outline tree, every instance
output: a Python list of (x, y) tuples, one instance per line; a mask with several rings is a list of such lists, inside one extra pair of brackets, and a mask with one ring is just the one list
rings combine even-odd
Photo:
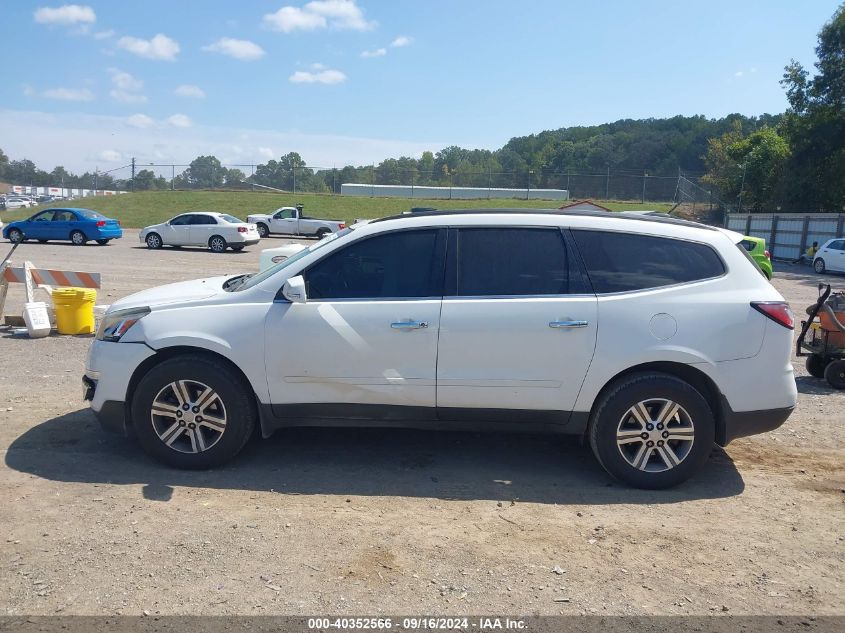
[(246, 178), (244, 172), (237, 168), (225, 169), (225, 185), (228, 187), (241, 187), (243, 183), (242, 183)]
[(792, 156), (788, 168), (793, 185), (790, 190), (790, 198), (794, 205), (802, 204), (827, 210), (842, 210), (845, 205), (845, 3), (836, 10), (829, 22), (823, 26), (818, 36), (816, 74), (812, 76), (794, 59), (785, 69), (782, 84), (785, 88), (790, 105), (785, 119), (784, 130), (792, 148)]
[(136, 190), (140, 191), (147, 190), (155, 189), (155, 175), (153, 171), (145, 169), (143, 169), (136, 173), (134, 186)]
[(6, 154), (0, 148), (0, 178), (4, 178), (7, 166), (8, 166), (9, 160)]
[(182, 179), (187, 186), (195, 188), (210, 188), (219, 187), (223, 184), (225, 176), (225, 171), (220, 162), (216, 157), (210, 155), (208, 156), (200, 156), (194, 159), (186, 170), (182, 173)]

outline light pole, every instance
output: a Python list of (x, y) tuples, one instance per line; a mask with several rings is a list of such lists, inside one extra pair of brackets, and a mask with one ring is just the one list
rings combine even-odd
[(740, 191), (738, 195), (738, 213), (741, 213), (742, 207), (742, 197), (744, 190), (744, 185), (746, 174), (747, 162), (747, 158), (742, 166), (742, 173), (741, 186)]
[(531, 176), (534, 172), (533, 170), (529, 169), (528, 168), (527, 177), (527, 187), (526, 200), (530, 200), (530, 186)]

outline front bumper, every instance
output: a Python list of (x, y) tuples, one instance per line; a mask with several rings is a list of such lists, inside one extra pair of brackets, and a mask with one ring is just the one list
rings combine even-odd
[(118, 343), (95, 340), (91, 345), (86, 366), (86, 371), (83, 377), (83, 396), (90, 404), (92, 411), (105, 429), (124, 433), (126, 429), (126, 405), (128, 389), (133, 375), (140, 364), (156, 353), (144, 343)]

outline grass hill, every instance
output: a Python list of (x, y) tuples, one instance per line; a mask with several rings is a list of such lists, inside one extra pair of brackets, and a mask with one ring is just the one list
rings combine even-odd
[[(553, 201), (527, 200), (434, 200), (397, 198), (365, 198), (310, 194), (286, 194), (255, 192), (207, 191), (156, 191), (125, 194), (117, 196), (90, 198), (47, 205), (38, 208), (70, 206), (89, 208), (120, 220), (123, 228), (139, 228), (164, 221), (179, 213), (202, 210), (224, 212), (246, 219), (247, 214), (268, 212), (283, 206), (292, 206), (302, 202), (305, 214), (316, 217), (349, 221), (360, 218), (378, 218), (407, 211), (412, 207), (430, 207), (442, 209), (479, 208), (555, 208), (561, 205)], [(616, 211), (650, 209), (667, 211), (671, 204), (608, 201), (596, 201)], [(4, 222), (30, 217), (37, 209), (17, 209), (3, 212), (0, 216)]]

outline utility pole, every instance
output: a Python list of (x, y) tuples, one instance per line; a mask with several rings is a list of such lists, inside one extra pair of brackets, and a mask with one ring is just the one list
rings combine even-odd
[(606, 193), (605, 200), (609, 200), (609, 188), (610, 172), (610, 168), (608, 164), (607, 168), (606, 185)]
[(133, 193), (135, 190), (136, 162), (134, 155), (131, 160), (131, 189)]
[(175, 165), (171, 165), (172, 170), (171, 187), (171, 191), (175, 190)]
[(534, 172), (530, 169), (528, 169), (527, 176), (527, 187), (526, 200), (530, 200), (530, 192), (531, 176)]
[(645, 202), (646, 190), (646, 186), (647, 172), (648, 171), (644, 170), (643, 180), (642, 195), (642, 204), (646, 203)]

